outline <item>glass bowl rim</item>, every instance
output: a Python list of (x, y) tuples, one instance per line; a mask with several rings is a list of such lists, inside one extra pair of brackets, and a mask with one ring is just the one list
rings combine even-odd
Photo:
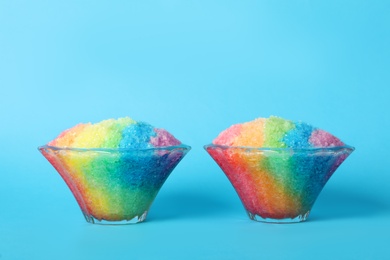
[(218, 148), (226, 150), (229, 149), (240, 149), (245, 150), (266, 151), (283, 151), (306, 152), (327, 151), (334, 151), (347, 150), (351, 152), (355, 150), (355, 147), (347, 145), (340, 146), (322, 147), (297, 148), (286, 147), (286, 148), (267, 147), (263, 147), (241, 146), (236, 146), (222, 145), (214, 144), (210, 144), (204, 145), (204, 149), (211, 148)]
[(47, 149), (49, 149), (57, 151), (65, 151), (92, 152), (125, 152), (144, 151), (165, 150), (169, 150), (169, 151), (178, 149), (179, 150), (187, 150), (187, 151), (191, 149), (191, 146), (183, 144), (179, 144), (181, 145), (165, 146), (158, 147), (142, 148), (88, 148), (68, 147), (64, 147), (48, 145), (43, 145), (38, 147), (38, 150)]

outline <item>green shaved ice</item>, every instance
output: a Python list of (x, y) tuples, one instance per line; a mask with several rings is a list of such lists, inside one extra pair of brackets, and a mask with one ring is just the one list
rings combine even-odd
[(295, 127), (294, 123), (291, 121), (280, 118), (278, 117), (272, 116), (265, 122), (264, 133), (265, 135), (263, 147), (267, 147), (284, 148), (286, 147), (286, 144), (282, 141), (287, 132), (291, 130)]

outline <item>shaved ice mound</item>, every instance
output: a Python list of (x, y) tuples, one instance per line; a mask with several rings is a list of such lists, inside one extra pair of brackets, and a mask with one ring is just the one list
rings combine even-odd
[(161, 187), (172, 171), (191, 148), (182, 143), (166, 130), (154, 127), (148, 123), (135, 121), (129, 117), (105, 120), (95, 124), (88, 123), (80, 124), (62, 132), (57, 138), (51, 141), (46, 145), (39, 147), (40, 151), (59, 173), (69, 187), (77, 201), (87, 221), (91, 223), (108, 224), (117, 224), (136, 223), (145, 220), (146, 216), (153, 201)]
[(123, 118), (105, 120), (95, 124), (89, 123), (83, 124), (79, 124), (69, 129), (62, 132), (57, 138), (47, 144), (51, 146), (73, 148), (151, 148), (155, 147), (180, 145), (182, 143), (167, 131), (163, 129), (156, 128), (149, 124), (144, 122), (138, 122), (128, 117)]
[(232, 184), (239, 196), (248, 214), (251, 219), (264, 222), (287, 223), (298, 222), (306, 220), (314, 203), (324, 186), (335, 171), (349, 155), (353, 152), (354, 148), (343, 143), (340, 139), (325, 131), (302, 122), (296, 122), (273, 116), (269, 118), (259, 118), (250, 122), (234, 125), (223, 131), (214, 139), (212, 144), (204, 146), (206, 150), (222, 169)]
[(327, 132), (303, 122), (295, 122), (272, 116), (269, 118), (258, 118), (253, 121), (241, 124), (236, 124), (221, 132), (218, 137), (213, 140), (213, 144), (219, 145), (236, 146), (263, 147), (272, 148), (305, 148), (328, 147), (343, 146), (344, 144), (341, 140)]

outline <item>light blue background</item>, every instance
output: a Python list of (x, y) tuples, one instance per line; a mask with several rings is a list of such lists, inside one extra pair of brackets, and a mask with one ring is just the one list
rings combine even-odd
[[(58, 258), (111, 259), (249, 259), (289, 258), (384, 259), (389, 257), (390, 225), (390, 177), (388, 167), (390, 78), (390, 1), (175, 1), (42, 1), (2, 0), (0, 4), (0, 121), (0, 259), (49, 259)], [(81, 122), (97, 122), (105, 118), (128, 116), (169, 130), (184, 143), (191, 145), (193, 149), (171, 175), (152, 206), (146, 223), (127, 226), (100, 226), (86, 223), (73, 197), (60, 177), (35, 148), (52, 139), (63, 130)], [(276, 115), (295, 120), (302, 120), (329, 131), (357, 149), (334, 175), (316, 202), (308, 222), (289, 225), (264, 224), (250, 221), (233, 189), (222, 172), (202, 148), (231, 124)]]

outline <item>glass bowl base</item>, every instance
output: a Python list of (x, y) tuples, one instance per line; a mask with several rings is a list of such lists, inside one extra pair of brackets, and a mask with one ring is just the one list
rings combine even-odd
[(247, 211), (247, 213), (250, 219), (255, 221), (267, 223), (284, 224), (293, 223), (297, 223), (305, 221), (308, 218), (310, 211), (307, 212), (303, 214), (299, 215), (294, 218), (287, 218), (279, 219), (269, 218), (265, 218), (259, 215), (251, 213), (252, 212)]
[(94, 217), (83, 212), (83, 214), (87, 222), (92, 224), (109, 225), (119, 225), (134, 224), (138, 223), (143, 222), (146, 218), (148, 211), (145, 211), (142, 215), (138, 216), (135, 216), (134, 218), (127, 220), (128, 219), (123, 220), (113, 221), (112, 220), (98, 219)]

